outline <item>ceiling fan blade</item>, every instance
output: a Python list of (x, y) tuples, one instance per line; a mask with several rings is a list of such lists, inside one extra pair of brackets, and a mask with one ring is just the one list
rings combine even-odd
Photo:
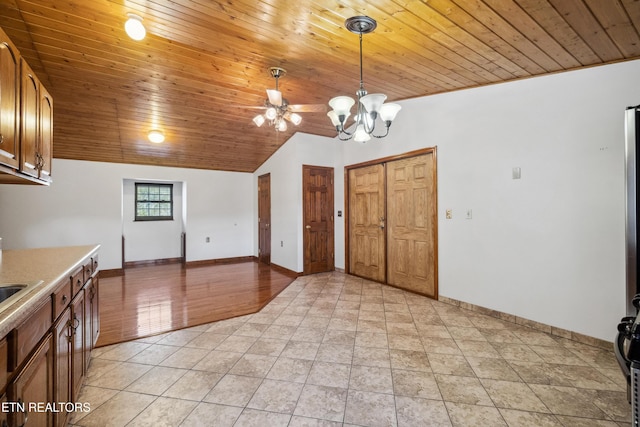
[(293, 112), (315, 112), (322, 113), (327, 111), (326, 105), (322, 104), (298, 104), (296, 105), (288, 105), (288, 109)]
[(279, 90), (267, 89), (267, 93), (269, 101), (272, 105), (277, 106), (282, 106), (282, 100), (283, 102), (282, 94)]
[(268, 107), (262, 106), (258, 106), (240, 105), (235, 105), (234, 108), (245, 109), (258, 109), (263, 110), (267, 108)]

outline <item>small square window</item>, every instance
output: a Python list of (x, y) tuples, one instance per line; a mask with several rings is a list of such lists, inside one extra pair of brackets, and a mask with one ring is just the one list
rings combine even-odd
[(135, 221), (141, 221), (173, 220), (173, 184), (161, 184), (135, 183)]

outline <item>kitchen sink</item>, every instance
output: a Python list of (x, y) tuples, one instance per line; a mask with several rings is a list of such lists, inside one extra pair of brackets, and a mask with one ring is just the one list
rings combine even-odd
[(0, 286), (0, 303), (7, 300), (12, 296), (24, 289), (29, 285), (25, 284), (10, 284), (8, 285), (4, 285)]

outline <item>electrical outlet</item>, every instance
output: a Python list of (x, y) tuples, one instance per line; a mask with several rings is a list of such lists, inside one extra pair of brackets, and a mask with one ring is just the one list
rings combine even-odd
[(466, 214), (466, 219), (472, 219), (472, 209), (467, 209)]
[(281, 241), (281, 247), (283, 247), (283, 241)]
[(452, 219), (452, 211), (451, 209), (447, 209), (445, 213), (446, 217), (446, 219)]
[(206, 237), (205, 241), (207, 242), (205, 243), (210, 243), (210, 237)]

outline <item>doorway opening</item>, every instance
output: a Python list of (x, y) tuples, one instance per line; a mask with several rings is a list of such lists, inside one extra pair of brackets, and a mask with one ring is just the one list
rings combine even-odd
[(258, 261), (270, 266), (271, 254), (271, 197), (270, 174), (266, 174), (258, 177), (258, 234)]
[(329, 167), (303, 165), (303, 246), (304, 250), (303, 263), (303, 275), (311, 274), (335, 270), (334, 239), (334, 188), (333, 184), (334, 174), (334, 169)]

